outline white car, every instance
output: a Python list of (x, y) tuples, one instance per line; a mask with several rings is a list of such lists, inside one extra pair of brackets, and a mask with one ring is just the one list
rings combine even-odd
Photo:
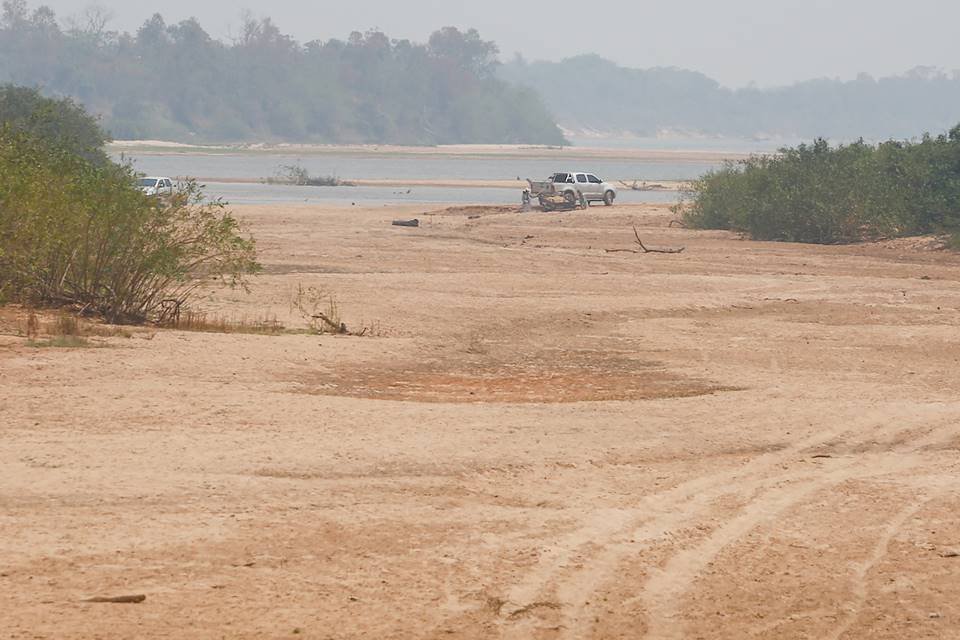
[(602, 180), (594, 174), (583, 172), (559, 172), (552, 175), (548, 180), (554, 184), (555, 193), (562, 194), (571, 192), (575, 195), (579, 193), (589, 202), (602, 202), (608, 206), (612, 205), (618, 194), (614, 186)]
[(138, 181), (138, 186), (147, 196), (171, 196), (173, 193), (173, 183), (171, 179), (166, 177), (141, 177)]

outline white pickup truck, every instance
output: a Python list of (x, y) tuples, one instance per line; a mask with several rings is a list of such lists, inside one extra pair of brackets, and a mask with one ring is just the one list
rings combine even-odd
[(173, 195), (174, 187), (173, 182), (170, 178), (164, 177), (159, 177), (146, 176), (139, 178), (137, 184), (138, 188), (146, 195), (160, 197), (169, 196)]
[(564, 198), (571, 204), (582, 200), (586, 202), (602, 202), (608, 206), (613, 204), (617, 194), (614, 186), (602, 180), (594, 174), (583, 172), (558, 172), (553, 174), (544, 182), (529, 181), (530, 185), (529, 193), (535, 197), (548, 197), (559, 196)]

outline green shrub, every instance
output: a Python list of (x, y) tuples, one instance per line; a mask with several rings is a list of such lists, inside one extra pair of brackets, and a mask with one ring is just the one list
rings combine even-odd
[(237, 220), (228, 213), (221, 202), (205, 202), (196, 182), (186, 182), (170, 200), (147, 197), (135, 185), (135, 175), (130, 167), (88, 158), (24, 131), (5, 126), (0, 131), (0, 292), (8, 298), (32, 305), (70, 306), (117, 323), (138, 323), (152, 318), (165, 301), (185, 302), (205, 278), (218, 277), (233, 285), (242, 284), (245, 276), (258, 271), (253, 240), (244, 236)]
[(109, 138), (100, 128), (96, 120), (70, 99), (52, 99), (43, 97), (36, 89), (11, 85), (1, 85), (0, 90), (0, 121), (13, 132), (21, 132), (55, 147), (94, 161), (105, 163), (108, 159), (103, 147)]
[(862, 142), (832, 147), (824, 140), (783, 150), (775, 156), (755, 156), (737, 163), (730, 163), (694, 181), (680, 208), (687, 226), (711, 229), (729, 229), (743, 232), (756, 239), (819, 243), (848, 243), (873, 238), (960, 231), (960, 125), (944, 136), (925, 136), (918, 142), (891, 141), (874, 146)]

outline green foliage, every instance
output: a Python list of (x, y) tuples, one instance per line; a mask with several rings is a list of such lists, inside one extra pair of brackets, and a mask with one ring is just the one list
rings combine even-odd
[[(134, 34), (107, 32), (101, 16), (91, 15), (83, 28), (62, 31), (49, 11), (30, 14), (20, 0), (11, 3), (0, 24), (0, 82), (42, 86), (45, 91), (73, 97), (100, 115), (105, 127), (118, 139), (158, 138), (191, 142), (280, 141), (310, 142), (428, 144), (477, 142), (560, 144), (564, 138), (541, 102), (526, 89), (515, 87), (495, 78), (497, 48), (473, 30), (441, 29), (425, 44), (390, 39), (381, 32), (354, 33), (346, 40), (313, 41), (302, 45), (283, 34), (270, 19), (246, 20), (236, 41), (229, 45), (211, 38), (193, 18), (170, 26), (156, 14)], [(490, 106), (496, 117), (476, 105)]]
[(93, 160), (103, 162), (107, 160), (102, 148), (108, 140), (96, 121), (70, 99), (55, 100), (44, 97), (35, 89), (10, 85), (0, 86), (0, 120), (11, 132), (23, 132), (50, 145)]
[(253, 240), (243, 237), (238, 221), (225, 211), (222, 202), (205, 202), (197, 183), (187, 182), (168, 202), (146, 196), (135, 187), (135, 176), (129, 167), (89, 159), (34, 135), (5, 125), (0, 131), (0, 291), (4, 297), (34, 305), (69, 306), (100, 315), (114, 323), (142, 322), (154, 316), (165, 300), (185, 301), (206, 277), (218, 277), (233, 285), (242, 284), (245, 275), (258, 271)]
[(861, 142), (833, 147), (823, 140), (780, 151), (776, 156), (756, 156), (738, 163), (730, 163), (692, 183), (687, 202), (679, 207), (688, 226), (711, 229), (729, 229), (745, 232), (755, 239), (821, 243), (844, 243), (873, 238), (960, 231), (960, 126), (936, 138), (925, 136), (918, 143), (892, 141), (873, 146)]

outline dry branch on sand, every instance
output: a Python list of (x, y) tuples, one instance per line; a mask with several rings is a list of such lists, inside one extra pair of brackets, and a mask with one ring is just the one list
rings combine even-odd
[(640, 238), (636, 227), (633, 227), (635, 238), (635, 243), (639, 246), (640, 250), (634, 249), (606, 249), (606, 253), (616, 253), (620, 252), (625, 253), (632, 253), (637, 254), (641, 253), (645, 254), (650, 253), (673, 254), (678, 254), (684, 252), (686, 247), (672, 248), (649, 248), (645, 246)]
[(667, 190), (668, 187), (662, 184), (656, 183), (650, 184), (645, 181), (632, 180), (632, 183), (628, 183), (620, 179), (619, 183), (625, 188), (634, 191), (658, 191)]
[(322, 321), (325, 326), (334, 333), (343, 334), (349, 333), (348, 332), (346, 324), (342, 322), (338, 323), (331, 319), (326, 315), (319, 312), (311, 316), (312, 319)]
[(332, 295), (315, 287), (305, 287), (298, 283), (297, 291), (291, 302), (291, 308), (297, 310), (306, 322), (310, 333), (321, 334), (325, 333), (344, 334), (349, 333), (345, 323), (340, 320), (339, 308)]

